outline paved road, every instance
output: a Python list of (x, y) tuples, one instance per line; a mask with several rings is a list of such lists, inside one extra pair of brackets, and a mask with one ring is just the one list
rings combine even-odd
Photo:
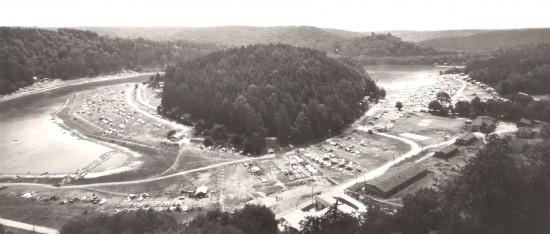
[(56, 229), (40, 226), (38, 226), (34, 225), (15, 221), (6, 219), (0, 218), (0, 224), (6, 226), (15, 228), (29, 231), (33, 231), (38, 233), (51, 234), (57, 234), (60, 232)]

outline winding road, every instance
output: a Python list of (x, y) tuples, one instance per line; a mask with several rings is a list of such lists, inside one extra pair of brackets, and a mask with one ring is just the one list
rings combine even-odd
[(15, 185), (24, 186), (37, 186), (49, 188), (61, 188), (65, 189), (86, 188), (108, 186), (126, 185), (137, 184), (141, 183), (152, 182), (184, 175), (189, 173), (207, 170), (223, 166), (250, 161), (264, 160), (265, 159), (273, 158), (277, 155), (271, 154), (260, 157), (252, 158), (247, 158), (225, 162), (211, 165), (199, 168), (183, 171), (176, 173), (168, 175), (148, 178), (130, 181), (109, 182), (101, 183), (97, 183), (78, 185), (68, 185), (60, 187), (56, 187), (52, 185), (47, 184), (29, 183), (0, 183), (0, 185), (7, 185), (11, 186)]
[[(355, 184), (367, 181), (384, 175), (389, 168), (406, 159), (415, 156), (427, 149), (453, 144), (456, 138), (446, 141), (424, 147), (420, 147), (416, 142), (405, 138), (389, 134), (376, 132), (377, 135), (398, 140), (408, 144), (411, 148), (408, 152), (386, 163), (381, 166), (343, 184), (339, 185), (325, 194), (344, 198), (359, 207), (358, 211), (366, 211), (365, 205), (351, 197), (343, 193), (345, 189)], [(190, 170), (183, 171), (172, 174), (130, 181), (111, 182), (76, 185), (70, 185), (59, 187), (62, 189), (87, 188), (93, 188), (107, 186), (128, 185), (158, 181), (187, 174), (194, 172), (203, 171), (215, 168), (243, 162), (269, 159), (277, 156), (273, 154), (269, 154), (261, 157), (253, 158), (245, 158), (216, 164)], [(177, 123), (164, 119), (141, 108), (133, 102), (132, 95), (136, 95), (137, 100), (149, 108), (153, 107), (143, 100), (141, 94), (141, 85), (136, 89), (132, 88), (127, 90), (126, 95), (127, 103), (134, 109), (142, 114), (168, 125), (178, 129), (185, 129), (185, 127)], [(369, 131), (366, 127), (359, 125), (366, 117), (374, 115), (380, 107), (380, 103), (373, 106), (354, 124), (353, 128), (363, 131)], [(58, 188), (47, 184), (25, 183), (0, 183), (3, 185), (15, 186), (19, 185), (24, 186), (37, 186), (49, 188)], [(453, 75), (453, 79), (460, 81), (463, 85), (452, 98), (455, 99), (461, 95), (467, 83), (457, 80)], [(296, 209), (290, 209), (276, 215), (276, 217), (280, 217)], [(51, 232), (43, 232), (46, 233), (53, 233)]]
[[(381, 166), (362, 175), (357, 175), (356, 179), (353, 179), (345, 183), (339, 185), (330, 191), (324, 193), (330, 196), (342, 198), (357, 206), (360, 213), (366, 211), (366, 207), (363, 203), (358, 201), (354, 198), (343, 193), (345, 189), (358, 183), (362, 183), (384, 175), (389, 168), (408, 158), (418, 155), (428, 149), (435, 148), (452, 144), (456, 141), (457, 137), (448, 140), (443, 142), (422, 147), (417, 143), (411, 140), (401, 137), (385, 133), (377, 132), (373, 132), (373, 133), (381, 136), (398, 140), (408, 144), (411, 148), (409, 151), (399, 157), (387, 162)], [(377, 112), (381, 104), (377, 104), (367, 111), (365, 115), (358, 121), (355, 123), (359, 123), (367, 117), (372, 116)], [(467, 84), (457, 79), (453, 76), (454, 79), (462, 83), (462, 87), (453, 95), (452, 99), (455, 99), (461, 95)], [(287, 210), (276, 214), (276, 219), (281, 218), (297, 209), (289, 209)], [(370, 129), (359, 124), (355, 129), (366, 132)], [(295, 207), (305, 207), (306, 205), (311, 203), (309, 200)], [(414, 162), (417, 163), (428, 157), (433, 156), (430, 154), (425, 157)]]

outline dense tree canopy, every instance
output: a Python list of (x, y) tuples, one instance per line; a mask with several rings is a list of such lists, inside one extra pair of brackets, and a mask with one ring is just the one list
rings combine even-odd
[(493, 30), (474, 32), (470, 35), (446, 35), (436, 38), (426, 40), (419, 42), (420, 44), (453, 50), (484, 50), (489, 51), (501, 48), (502, 47), (512, 47), (521, 44), (544, 43), (550, 43), (550, 29), (546, 28), (541, 28), (539, 29), (522, 29), (500, 30)]
[[(367, 95), (378, 99), (381, 91), (361, 68), (350, 62), (341, 62), (328, 57), (321, 51), (279, 44), (261, 45), (257, 44), (219, 51), (178, 65), (167, 69), (162, 104), (167, 113), (190, 114), (194, 120), (203, 119), (210, 128), (216, 123), (222, 124), (232, 133), (242, 136), (246, 151), (258, 153), (257, 143), (267, 136), (277, 136), (282, 141), (305, 141), (339, 133), (345, 125), (352, 122), (361, 115), (368, 105), (362, 99)], [(246, 149), (246, 145), (254, 145), (255, 148)]]
[(472, 78), (488, 84), (495, 86), (501, 95), (509, 95), (518, 92), (523, 92), (531, 94), (550, 94), (550, 43), (544, 44), (528, 45), (522, 45), (511, 48), (504, 48), (494, 51), (491, 57), (484, 59), (476, 59), (468, 62), (465, 70)]
[(112, 215), (107, 215), (103, 214), (77, 218), (64, 224), (60, 231), (61, 234), (118, 234), (123, 233), (142, 234), (151, 233), (174, 234), (273, 234), (277, 233), (277, 222), (273, 213), (270, 209), (264, 206), (252, 205), (245, 205), (245, 207), (233, 213), (223, 212), (215, 210), (197, 216), (191, 222), (184, 224), (178, 221), (174, 213), (168, 212), (157, 212), (152, 209), (146, 210), (140, 209), (134, 212), (123, 212)]
[(179, 229), (179, 223), (171, 213), (157, 212), (151, 209), (149, 210), (139, 210), (135, 212), (123, 212), (112, 215), (106, 215), (104, 214), (87, 217), (83, 217), (67, 222), (60, 230), (60, 234), (78, 234), (99, 233), (103, 234), (118, 233), (132, 233), (137, 234), (154, 233)]
[(437, 63), (442, 64), (446, 63), (451, 64), (463, 64), (470, 58), (478, 56), (478, 54), (470, 53), (462, 53), (438, 49), (430, 46), (421, 45), (413, 42), (404, 41), (390, 34), (377, 34), (373, 33), (369, 36), (351, 38), (343, 41), (335, 47), (335, 54), (352, 57), (364, 64), (405, 64), (409, 65), (420, 64), (432, 64)]
[(439, 50), (433, 47), (419, 45), (413, 42), (408, 42), (401, 40), (401, 39), (390, 34), (378, 34), (372, 33), (370, 36), (360, 37), (349, 39), (341, 46), (338, 53), (342, 55), (353, 56), (358, 56), (362, 55), (369, 56), (377, 56), (381, 57), (386, 56), (407, 56), (430, 55), (454, 53), (455, 52), (448, 52)]
[(36, 82), (32, 77), (43, 78), (55, 78), (68, 79), (88, 76), (91, 77), (106, 73), (118, 72), (124, 69), (138, 70), (144, 67), (162, 67), (173, 62), (198, 56), (214, 50), (215, 46), (180, 41), (170, 42), (157, 42), (141, 39), (130, 39), (112, 38), (100, 36), (93, 32), (71, 29), (50, 30), (33, 28), (20, 28), (0, 27), (0, 95), (9, 93)]

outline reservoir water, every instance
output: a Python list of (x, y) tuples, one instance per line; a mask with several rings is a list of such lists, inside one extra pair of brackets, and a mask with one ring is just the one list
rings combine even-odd
[(376, 81), (378, 85), (390, 91), (396, 91), (419, 88), (425, 86), (433, 85), (436, 81), (433, 77), (438, 74), (440, 70), (445, 70), (448, 68), (443, 68), (431, 66), (413, 65), (369, 65), (364, 67), (371, 78)]
[(110, 150), (110, 148), (85, 140), (80, 140), (58, 125), (51, 120), (51, 114), (57, 111), (73, 93), (98, 87), (130, 82), (138, 82), (147, 79), (148, 74), (114, 80), (84, 83), (20, 97), (10, 100), (0, 102), (0, 174), (40, 174), (46, 172), (51, 174), (64, 173), (70, 173), (89, 164), (100, 155)]
[[(85, 83), (21, 97), (6, 101), (0, 102), (0, 174), (40, 174), (46, 172), (51, 174), (62, 173), (70, 173), (89, 164), (103, 153), (112, 150), (99, 144), (85, 140), (80, 140), (61, 128), (51, 120), (51, 114), (60, 108), (70, 96), (79, 91), (92, 89), (103, 86), (142, 81), (147, 79), (149, 75), (143, 75), (123, 79)], [(431, 66), (376, 65), (364, 67), (370, 76), (381, 86), (391, 91), (396, 91), (414, 88), (432, 84), (436, 80), (430, 77), (445, 69)]]

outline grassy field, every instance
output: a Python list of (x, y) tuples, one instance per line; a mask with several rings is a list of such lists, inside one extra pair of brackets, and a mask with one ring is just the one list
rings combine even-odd
[(435, 116), (428, 114), (423, 116), (417, 115), (413, 115), (398, 122), (389, 132), (391, 134), (398, 135), (404, 133), (411, 133), (429, 138), (421, 141), (414, 139), (410, 139), (424, 145), (428, 145), (438, 143), (445, 141), (447, 136), (450, 138), (458, 136), (467, 133), (465, 126), (465, 119), (460, 118), (448, 117)]
[[(67, 221), (74, 217), (82, 216), (85, 211), (89, 214), (93, 214), (96, 207), (90, 203), (81, 205), (59, 205), (58, 202), (53, 201), (45, 202), (38, 200), (34, 200), (21, 198), (21, 192), (9, 188), (0, 192), (0, 213), (0, 217), (7, 218), (13, 220), (32, 224), (34, 219), (34, 223), (38, 225), (55, 228), (59, 228)], [(33, 188), (34, 191), (42, 195), (53, 195), (57, 194), (56, 191), (46, 190)]]

